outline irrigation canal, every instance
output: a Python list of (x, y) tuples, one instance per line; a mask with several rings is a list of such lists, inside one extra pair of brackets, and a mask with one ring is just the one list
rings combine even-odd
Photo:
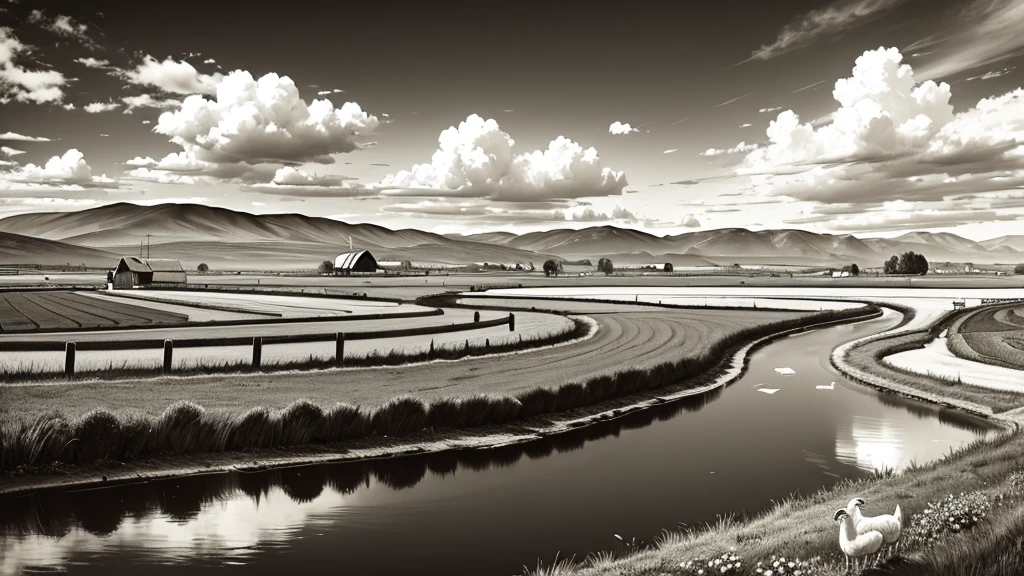
[[(666, 528), (708, 522), (725, 513), (753, 513), (794, 492), (811, 493), (844, 477), (861, 477), (875, 470), (931, 461), (992, 430), (982, 419), (879, 393), (844, 380), (829, 364), (829, 354), (838, 344), (895, 326), (897, 313), (879, 319), (799, 334), (775, 342), (755, 352), (745, 375), (725, 390), (659, 407), (541, 441), (493, 450), (408, 457), (385, 461), (301, 467), (260, 473), (238, 473), (177, 479), (82, 492), (46, 492), (0, 502), (0, 573), (56, 570), (79, 574), (148, 574), (233, 572), (275, 575), (295, 572), (329, 574), (512, 574), (529, 565), (623, 546), (613, 535), (649, 541)], [(793, 375), (780, 374), (775, 368), (792, 368)]]

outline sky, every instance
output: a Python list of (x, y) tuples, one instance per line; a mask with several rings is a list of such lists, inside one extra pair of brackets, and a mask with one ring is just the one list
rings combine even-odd
[(78, 210), (116, 203), (192, 202), (256, 213), (290, 212), (443, 233), (522, 232), (607, 224), (662, 235), (726, 227), (787, 228), (865, 236), (893, 236), (916, 230), (949, 231), (978, 240), (1017, 233), (1024, 215), (1024, 0), (863, 0), (762, 2), (723, 0), (708, 3), (458, 2), (289, 3), (270, 11), (232, 0), (203, 3), (183, 0), (157, 12), (147, 3), (0, 1), (0, 216), (28, 212)]

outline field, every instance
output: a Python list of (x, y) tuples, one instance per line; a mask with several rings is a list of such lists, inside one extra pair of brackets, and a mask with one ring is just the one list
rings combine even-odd
[(951, 326), (949, 336), (949, 349), (956, 355), (969, 360), (1017, 370), (1024, 370), (1024, 305), (1017, 303), (1003, 306), (989, 307), (970, 314)]
[[(412, 395), (423, 400), (485, 393), (516, 394), (538, 387), (555, 388), (565, 383), (613, 373), (624, 368), (648, 368), (666, 362), (697, 357), (715, 343), (757, 325), (800, 318), (807, 313), (778, 311), (692, 310), (650, 309), (593, 316), (599, 328), (592, 338), (566, 345), (500, 358), (483, 358), (406, 367), (344, 370), (325, 373), (294, 373), (203, 376), (188, 378), (157, 378), (128, 382), (87, 381), (63, 386), (0, 386), (0, 415), (17, 406), (19, 414), (28, 416), (56, 409), (75, 417), (98, 407), (116, 410), (129, 408), (156, 415), (178, 400), (192, 400), (207, 408), (240, 411), (259, 405), (281, 409), (300, 397), (327, 405), (339, 402), (363, 405), (381, 404), (397, 396)], [(567, 313), (578, 312), (576, 303), (551, 302), (548, 308)]]
[(128, 303), (112, 302), (98, 299), (82, 293), (40, 291), (0, 292), (0, 332), (90, 328), (131, 327), (151, 325), (180, 324), (188, 321), (188, 316), (164, 310), (157, 310)]

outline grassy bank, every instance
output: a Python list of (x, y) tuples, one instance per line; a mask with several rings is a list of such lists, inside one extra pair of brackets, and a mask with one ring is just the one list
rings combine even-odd
[[(744, 522), (725, 516), (717, 524), (679, 531), (667, 531), (653, 543), (633, 542), (588, 558), (524, 570), (533, 576), (577, 574), (581, 576), (613, 575), (652, 576), (667, 574), (694, 575), (699, 572), (682, 567), (687, 562), (706, 567), (708, 561), (730, 553), (740, 557), (741, 568), (722, 572), (717, 566), (714, 574), (753, 575), (758, 562), (770, 569), (774, 557), (805, 561), (803, 575), (831, 576), (844, 573), (844, 558), (837, 545), (838, 528), (832, 514), (855, 496), (866, 500), (865, 515), (890, 513), (898, 502), (906, 519), (900, 555), (864, 574), (1008, 576), (1021, 574), (1021, 536), (1024, 532), (1024, 434), (1007, 433), (986, 441), (977, 441), (928, 466), (910, 468), (901, 473), (857, 481), (843, 481), (831, 489), (806, 496), (794, 496), (776, 503), (769, 511)], [(975, 527), (962, 524), (958, 531), (942, 522), (962, 506), (979, 519)], [(950, 495), (966, 494), (943, 503)], [(926, 512), (931, 503), (933, 512)]]
[[(325, 408), (302, 399), (279, 411), (257, 408), (238, 413), (207, 411), (190, 402), (178, 402), (158, 416), (96, 410), (74, 420), (57, 411), (30, 418), (16, 414), (6, 414), (0, 422), (0, 471), (24, 471), (106, 460), (127, 461), (156, 455), (266, 449), (272, 447), (334, 442), (376, 436), (398, 437), (427, 430), (470, 428), (483, 425), (505, 423), (595, 405), (612, 399), (656, 391), (671, 386), (686, 388), (703, 385), (711, 374), (729, 361), (732, 351), (748, 343), (776, 333), (823, 322), (860, 318), (878, 311), (859, 309), (821, 313), (742, 329), (709, 344), (698, 354), (642, 369), (631, 368), (550, 388), (535, 388), (513, 396), (505, 395), (440, 398), (428, 403), (413, 397), (398, 397), (374, 408), (338, 404)], [(344, 371), (331, 374), (344, 378)]]

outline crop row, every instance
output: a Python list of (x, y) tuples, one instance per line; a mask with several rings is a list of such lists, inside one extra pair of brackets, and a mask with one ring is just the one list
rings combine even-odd
[(0, 293), (0, 328), (3, 332), (43, 330), (132, 326), (155, 324), (174, 324), (186, 322), (188, 318), (184, 315), (128, 304), (112, 303), (80, 294), (67, 292), (24, 291)]

